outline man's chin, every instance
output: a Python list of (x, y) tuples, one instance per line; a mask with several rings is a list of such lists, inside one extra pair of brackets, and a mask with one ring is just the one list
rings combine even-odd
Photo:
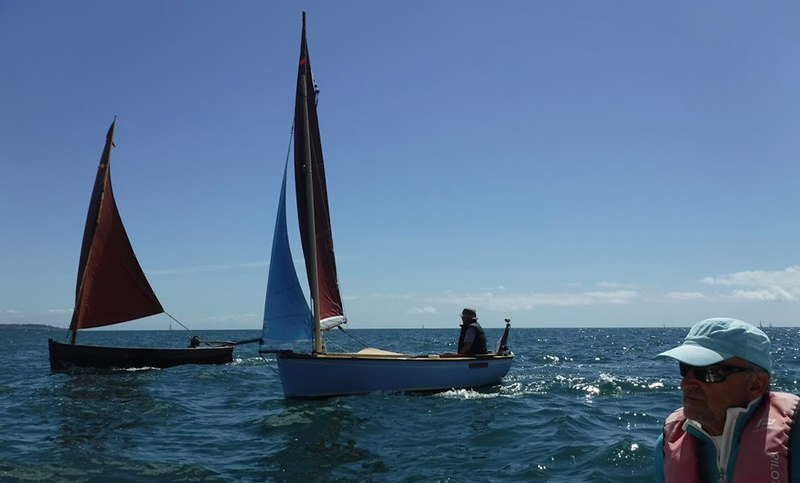
[(696, 420), (699, 414), (705, 407), (702, 401), (695, 398), (691, 398), (683, 397), (683, 410), (684, 414), (687, 418)]

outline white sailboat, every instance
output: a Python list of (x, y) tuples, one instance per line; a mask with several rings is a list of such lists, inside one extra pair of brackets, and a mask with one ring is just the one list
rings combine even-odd
[(442, 357), (438, 354), (411, 355), (369, 348), (353, 353), (333, 353), (325, 351), (322, 341), (323, 330), (346, 323), (337, 277), (318, 118), (315, 86), (312, 76), (306, 38), (305, 12), (303, 22), (294, 122), (294, 163), (298, 218), (311, 297), (311, 308), (306, 301), (292, 261), (286, 224), (286, 185), (288, 162), (285, 167), (273, 242), (266, 299), (262, 341), (271, 345), (276, 341), (311, 339), (312, 347), (308, 353), (261, 348), (261, 353), (276, 353), (283, 390), (286, 397), (320, 397), (381, 391), (429, 391), (477, 387), (497, 384), (509, 372), (514, 356), (507, 346), (509, 323), (507, 318), (505, 331), (494, 352), (475, 356)]

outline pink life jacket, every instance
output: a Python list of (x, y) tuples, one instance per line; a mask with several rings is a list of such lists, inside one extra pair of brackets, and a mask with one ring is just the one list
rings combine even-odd
[[(733, 483), (766, 482), (788, 482), (788, 452), (791, 427), (794, 415), (800, 400), (797, 396), (785, 393), (769, 393), (769, 404), (762, 402), (751, 416), (740, 435), (738, 454), (735, 465), (733, 479)], [(699, 443), (696, 437), (683, 430), (685, 419), (682, 408), (670, 414), (665, 423), (664, 430), (664, 469), (666, 483), (701, 483), (699, 469)]]

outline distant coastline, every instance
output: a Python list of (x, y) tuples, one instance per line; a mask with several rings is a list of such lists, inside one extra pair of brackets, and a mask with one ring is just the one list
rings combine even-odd
[(44, 324), (0, 324), (0, 331), (5, 330), (28, 330), (32, 329), (39, 330), (44, 330), (58, 329), (60, 328)]

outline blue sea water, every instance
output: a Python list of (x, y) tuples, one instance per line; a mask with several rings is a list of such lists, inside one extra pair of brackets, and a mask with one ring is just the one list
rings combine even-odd
[[(136, 370), (50, 372), (46, 338), (64, 339), (65, 332), (40, 329), (3, 331), (4, 349), (0, 354), (0, 482), (433, 482), (450, 483), (543, 481), (554, 482), (653, 482), (653, 446), (666, 416), (681, 404), (677, 364), (655, 360), (652, 356), (681, 342), (687, 328), (511, 329), (510, 346), (517, 356), (509, 374), (499, 386), (475, 390), (455, 390), (434, 394), (375, 394), (315, 400), (284, 400), (274, 360), (260, 358), (256, 345), (238, 346), (233, 364)], [(435, 353), (453, 350), (458, 333), (455, 329), (399, 330), (354, 330), (350, 332), (375, 347), (415, 353)], [(800, 374), (798, 328), (768, 328), (773, 343), (774, 389), (797, 393)], [(81, 335), (81, 342), (116, 345), (182, 346), (189, 340), (184, 331), (91, 331)], [(211, 331), (200, 334), (207, 339), (238, 340), (259, 336), (257, 331)], [(355, 341), (334, 330), (328, 350), (354, 349)], [(501, 329), (488, 329), (490, 340), (499, 338)]]

